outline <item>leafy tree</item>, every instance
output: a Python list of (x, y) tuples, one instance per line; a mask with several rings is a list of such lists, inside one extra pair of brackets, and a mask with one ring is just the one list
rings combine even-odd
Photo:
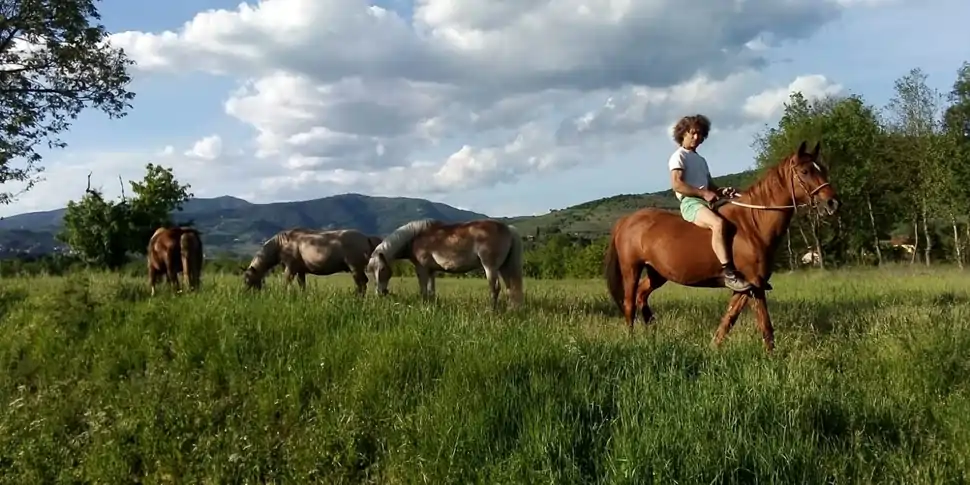
[(56, 237), (70, 246), (88, 264), (116, 269), (125, 264), (129, 253), (145, 254), (150, 236), (159, 226), (172, 226), (171, 211), (181, 210), (181, 205), (193, 195), (187, 191), (191, 186), (180, 184), (169, 169), (149, 163), (146, 167), (146, 174), (141, 182), (129, 182), (136, 196), (130, 200), (123, 195), (119, 202), (105, 200), (100, 190), (91, 188), (89, 179), (85, 195), (79, 202), (69, 201), (64, 217), (64, 230)]
[[(134, 94), (125, 90), (130, 81), (126, 68), (133, 63), (122, 50), (110, 47), (105, 41), (106, 33), (104, 27), (94, 22), (101, 18), (92, 0), (0, 0), (0, 184), (11, 182), (24, 183), (23, 192), (33, 187), (43, 169), (37, 165), (43, 157), (34, 149), (45, 139), (49, 148), (67, 146), (58, 137), (85, 107), (96, 107), (113, 118), (123, 117)], [(0, 203), (10, 203), (16, 195), (10, 192), (1, 192)]]
[(64, 230), (56, 237), (69, 245), (82, 261), (90, 265), (115, 269), (119, 268), (127, 262), (126, 254), (130, 244), (131, 226), (131, 207), (125, 199), (118, 202), (105, 200), (100, 189), (90, 188), (90, 175), (85, 194), (79, 202), (69, 201), (63, 219)]
[(898, 175), (913, 173), (911, 180), (915, 182), (908, 191), (914, 195), (913, 206), (918, 209), (918, 215), (923, 226), (925, 263), (930, 264), (932, 245), (932, 232), (929, 228), (928, 214), (931, 208), (939, 204), (945, 180), (940, 170), (940, 152), (935, 149), (939, 103), (939, 94), (926, 84), (927, 76), (917, 67), (894, 82), (896, 95), (890, 101), (887, 107), (890, 114), (890, 129), (905, 138), (909, 146), (895, 168)]
[[(140, 182), (130, 182), (131, 188), (135, 196), (131, 201), (133, 219), (132, 223), (135, 231), (136, 241), (148, 241), (151, 235), (158, 227), (172, 225), (171, 215), (172, 211), (181, 211), (182, 204), (194, 195), (188, 191), (190, 185), (181, 185), (176, 179), (171, 169), (150, 163), (146, 167), (146, 174)], [(145, 249), (144, 244), (137, 243), (131, 250), (144, 253)], [(183, 222), (179, 225), (190, 225)]]

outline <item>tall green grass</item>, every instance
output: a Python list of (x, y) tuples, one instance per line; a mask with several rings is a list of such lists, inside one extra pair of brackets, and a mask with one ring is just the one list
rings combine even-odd
[(0, 313), (0, 483), (740, 483), (964, 483), (970, 466), (970, 285), (957, 270), (900, 270), (778, 275), (769, 298), (778, 348), (773, 356), (764, 354), (751, 310), (746, 311), (720, 350), (709, 348), (712, 335), (727, 302), (727, 290), (688, 289), (670, 285), (653, 294), (656, 322), (630, 338), (601, 281), (527, 281), (525, 309), (490, 313), (484, 280), (440, 280), (437, 303), (419, 302), (414, 279), (394, 279), (390, 298), (354, 298), (349, 277), (310, 278), (308, 292), (284, 291), (276, 278), (258, 295), (243, 293), (239, 278), (204, 275), (202, 293), (174, 296), (165, 289), (148, 299), (145, 280), (93, 274), (2, 281)]

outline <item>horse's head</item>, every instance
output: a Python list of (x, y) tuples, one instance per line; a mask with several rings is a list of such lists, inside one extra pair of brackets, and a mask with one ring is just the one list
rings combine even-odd
[(248, 289), (262, 290), (263, 280), (262, 275), (258, 275), (254, 267), (250, 265), (243, 273), (243, 279), (245, 284)]
[(374, 275), (376, 288), (376, 293), (380, 295), (388, 295), (388, 282), (392, 275), (391, 266), (382, 252), (375, 252), (371, 257), (366, 267), (366, 272)]
[(802, 141), (796, 153), (791, 156), (786, 164), (791, 175), (790, 188), (794, 201), (799, 204), (819, 204), (819, 211), (824, 210), (829, 215), (833, 215), (838, 209), (841, 203), (834, 188), (830, 185), (828, 177), (828, 169), (819, 162), (820, 148), (818, 141), (811, 152), (806, 151), (806, 142)]

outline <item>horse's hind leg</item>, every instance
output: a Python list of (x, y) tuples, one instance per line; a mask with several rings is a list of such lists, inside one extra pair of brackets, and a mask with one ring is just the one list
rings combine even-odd
[(714, 347), (720, 346), (723, 341), (734, 325), (742, 311), (748, 303), (748, 295), (745, 293), (733, 293), (728, 305), (727, 311), (723, 317), (713, 339), (712, 344)]
[(497, 268), (486, 266), (484, 268), (486, 278), (489, 286), (491, 297), (493, 310), (498, 310), (498, 299), (500, 292), (499, 272)]
[(630, 265), (623, 265), (621, 262), (621, 271), (623, 282), (624, 299), (623, 306), (624, 316), (629, 329), (630, 336), (632, 337), (634, 328), (635, 319), (634, 315), (641, 268), (640, 264)]
[(644, 324), (648, 324), (653, 318), (653, 313), (649, 306), (648, 299), (650, 294), (664, 284), (667, 281), (661, 276), (651, 267), (647, 265), (646, 270), (646, 277), (641, 280), (637, 289), (636, 306), (639, 307)]
[(499, 273), (504, 284), (511, 303), (515, 306), (521, 305), (523, 300), (522, 283), (522, 278), (520, 273), (516, 268), (499, 268)]
[(162, 273), (150, 264), (148, 268), (148, 273), (151, 295), (151, 296), (155, 296), (156, 290), (156, 286)]

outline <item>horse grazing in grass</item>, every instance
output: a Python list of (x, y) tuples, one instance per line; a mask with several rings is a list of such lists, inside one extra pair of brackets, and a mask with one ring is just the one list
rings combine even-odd
[(188, 227), (160, 227), (154, 232), (148, 245), (147, 256), (149, 282), (152, 296), (155, 296), (155, 287), (161, 276), (165, 274), (170, 285), (177, 292), (181, 292), (178, 276), (179, 272), (183, 273), (187, 286), (192, 290), (197, 290), (199, 286), (203, 262), (203, 247), (200, 234), (196, 229)]
[(457, 274), (466, 273), (479, 267), (483, 268), (491, 293), (493, 309), (497, 309), (500, 289), (499, 278), (503, 280), (513, 305), (521, 304), (523, 299), (523, 251), (521, 237), (514, 227), (495, 220), (480, 220), (448, 224), (430, 218), (408, 222), (390, 234), (375, 248), (368, 264), (367, 271), (376, 277), (378, 294), (387, 295), (388, 282), (392, 275), (390, 262), (399, 259), (408, 259), (413, 263), (418, 280), (420, 292), (424, 299), (435, 296), (435, 273), (440, 272)]
[[(721, 201), (714, 208), (729, 224), (733, 238), (732, 248), (736, 267), (756, 288), (731, 295), (726, 314), (722, 318), (712, 343), (718, 347), (731, 329), (751, 297), (754, 301), (764, 344), (768, 352), (774, 349), (774, 333), (768, 312), (765, 291), (771, 288), (768, 282), (772, 273), (774, 253), (798, 206), (821, 202), (828, 216), (834, 214), (840, 205), (836, 192), (828, 182), (828, 171), (818, 162), (820, 145), (816, 144), (813, 152), (807, 152), (804, 140), (796, 152), (770, 168), (739, 197)], [(604, 268), (608, 289), (614, 301), (622, 311), (632, 335), (636, 307), (640, 307), (644, 323), (650, 322), (653, 315), (647, 301), (650, 294), (668, 281), (691, 287), (724, 288), (720, 264), (711, 247), (711, 232), (684, 220), (676, 213), (655, 208), (645, 208), (623, 217), (614, 224), (604, 260)], [(641, 280), (641, 272), (646, 269), (646, 277)]]
[(352, 272), (358, 295), (364, 295), (368, 281), (365, 269), (370, 254), (381, 241), (379, 237), (366, 235), (353, 229), (322, 231), (303, 228), (296, 228), (281, 231), (266, 241), (244, 272), (244, 282), (248, 288), (261, 289), (265, 273), (278, 264), (283, 264), (286, 287), (296, 278), (301, 289), (306, 289), (306, 274), (322, 276), (343, 272)]

